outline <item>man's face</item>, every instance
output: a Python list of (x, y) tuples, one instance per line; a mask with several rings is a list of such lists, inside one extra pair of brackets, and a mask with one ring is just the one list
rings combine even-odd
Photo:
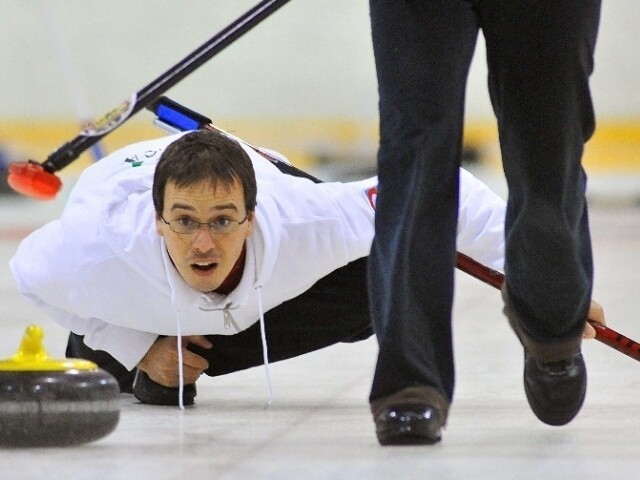
[[(219, 234), (211, 233), (206, 225), (201, 225), (194, 233), (186, 234), (175, 233), (158, 215), (156, 221), (157, 233), (164, 237), (169, 255), (181, 276), (190, 287), (201, 292), (208, 292), (217, 289), (229, 274), (241, 254), (245, 241), (253, 233), (254, 215), (252, 211), (244, 223), (240, 224), (236, 230), (227, 234)], [(245, 218), (246, 212), (242, 186), (237, 181), (228, 189), (221, 185), (215, 190), (208, 180), (183, 188), (177, 188), (171, 180), (165, 187), (164, 208), (162, 215), (167, 222), (179, 220), (183, 223), (191, 221), (203, 223), (226, 223), (230, 220), (240, 222)]]

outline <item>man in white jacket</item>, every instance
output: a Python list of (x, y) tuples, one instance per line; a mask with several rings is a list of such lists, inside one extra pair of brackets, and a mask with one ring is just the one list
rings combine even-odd
[[(334, 344), (368, 338), (372, 333), (368, 311), (366, 260), (373, 239), (376, 178), (346, 183), (318, 183), (283, 173), (258, 150), (218, 132), (196, 131), (130, 145), (110, 155), (85, 170), (74, 187), (61, 217), (26, 237), (9, 264), (21, 293), (71, 332), (66, 355), (90, 359), (119, 378), (122, 391), (130, 391), (145, 404), (193, 404), (196, 381), (202, 373), (215, 376), (258, 365), (283, 360)], [(504, 202), (469, 173), (461, 170), (461, 196), (458, 250), (495, 269), (502, 269)]]

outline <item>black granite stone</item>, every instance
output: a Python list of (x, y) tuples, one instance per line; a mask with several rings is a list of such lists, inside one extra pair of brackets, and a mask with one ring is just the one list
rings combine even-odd
[(0, 371), (0, 447), (56, 447), (77, 445), (97, 440), (109, 434), (116, 428), (120, 414), (118, 381), (103, 369), (81, 371), (74, 370), (64, 371)]

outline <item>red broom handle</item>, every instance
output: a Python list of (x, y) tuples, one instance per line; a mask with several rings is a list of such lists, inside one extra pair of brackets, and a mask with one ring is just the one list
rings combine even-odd
[[(588, 319), (587, 321), (593, 326), (596, 332), (595, 339), (616, 350), (640, 362), (640, 344), (634, 341), (614, 330), (594, 320)], [(504, 281), (504, 275), (500, 272), (487, 267), (468, 256), (458, 252), (457, 257), (456, 265), (458, 269), (485, 283), (498, 289), (500, 289)]]

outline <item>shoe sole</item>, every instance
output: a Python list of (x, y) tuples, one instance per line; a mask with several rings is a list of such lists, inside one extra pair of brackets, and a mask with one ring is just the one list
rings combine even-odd
[(440, 428), (435, 432), (427, 424), (421, 425), (422, 421), (409, 424), (406, 423), (388, 426), (386, 428), (378, 430), (376, 432), (379, 443), (384, 446), (389, 445), (429, 445), (437, 443), (441, 440)]
[(432, 445), (441, 441), (441, 436), (434, 437), (421, 435), (412, 433), (411, 434), (401, 433), (394, 433), (396, 434), (380, 435), (379, 433), (377, 437), (380, 445), (385, 446), (391, 446), (396, 445), (400, 446), (405, 445)]

